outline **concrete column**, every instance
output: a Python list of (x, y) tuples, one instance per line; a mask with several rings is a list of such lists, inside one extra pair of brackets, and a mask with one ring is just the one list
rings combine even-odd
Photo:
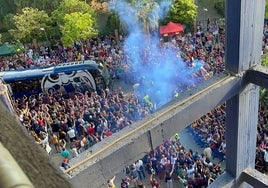
[[(261, 44), (263, 24), (264, 8), (265, 0), (235, 0), (237, 1), (227, 0), (226, 5), (226, 69), (233, 74), (239, 77), (243, 75), (245, 71), (256, 64), (260, 64), (261, 52)], [(256, 141), (258, 116), (259, 88), (258, 86), (252, 84), (248, 84), (243, 91), (227, 101), (226, 118), (226, 141), (227, 145), (226, 158), (226, 172), (235, 178), (232, 186), (236, 187), (240, 186), (237, 180), (244, 169), (248, 167), (254, 168), (255, 164)]]

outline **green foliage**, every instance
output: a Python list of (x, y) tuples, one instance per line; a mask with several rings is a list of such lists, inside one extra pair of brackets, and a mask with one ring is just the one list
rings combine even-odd
[(267, 106), (268, 102), (268, 90), (266, 88), (262, 88), (261, 86), (260, 91), (260, 106)]
[[(59, 6), (59, 4), (62, 0), (11, 0), (1, 0), (0, 3), (0, 24), (1, 32), (3, 36), (3, 40), (7, 41), (12, 40), (14, 40), (14, 36), (16, 35), (17, 29), (13, 20), (13, 15), (20, 14), (22, 14), (22, 10), (27, 7), (30, 7), (36, 9), (45, 11), (48, 15)], [(12, 36), (6, 31), (10, 30), (12, 34)]]
[(81, 40), (97, 35), (97, 30), (95, 29), (96, 21), (96, 15), (93, 9), (85, 2), (84, 2), (77, 0), (63, 0), (55, 11), (52, 12), (52, 19), (61, 32), (62, 36), (62, 41), (64, 45), (70, 45), (77, 40)]
[(214, 6), (220, 16), (221, 15), (223, 18), (225, 15), (225, 0), (220, 0), (216, 2), (215, 2)]
[(91, 14), (94, 18), (95, 20), (96, 16), (94, 10), (85, 2), (84, 2), (77, 0), (63, 0), (60, 4), (58, 8), (52, 12), (52, 20), (57, 23), (60, 27), (63, 26), (64, 22), (64, 18), (66, 14), (70, 14), (76, 12), (87, 13)]
[(2, 43), (10, 41), (14, 41), (14, 39), (10, 34), (9, 32), (3, 32), (1, 33), (2, 37)]
[(268, 18), (268, 0), (266, 0), (265, 5), (265, 18)]
[(12, 13), (10, 14), (15, 14), (21, 11), (23, 8), (28, 7), (36, 8), (39, 10), (43, 10), (47, 12), (49, 14), (59, 6), (59, 4), (62, 0), (21, 0), (1, 0), (0, 3), (0, 20), (2, 20), (7, 14)]
[(16, 9), (16, 8), (13, 1), (11, 0), (1, 0), (0, 3), (0, 20), (1, 20), (9, 13), (15, 13)]
[(169, 21), (177, 22), (188, 25), (192, 25), (197, 14), (197, 7), (194, 3), (193, 0), (174, 0), (169, 13), (165, 19), (164, 18), (163, 22), (166, 23)]
[(109, 34), (113, 34), (115, 30), (116, 29), (120, 30), (120, 21), (119, 17), (117, 13), (113, 13), (111, 14), (110, 14), (107, 20), (106, 26), (102, 29), (101, 34), (104, 35)]
[(10, 14), (12, 13), (8, 14), (4, 17), (3, 22), (4, 28), (6, 28), (6, 30), (13, 29), (17, 28), (16, 27), (14, 19), (14, 14)]
[[(268, 105), (268, 89), (264, 88), (260, 88), (260, 104), (261, 106)], [(261, 64), (263, 65), (261, 66), (265, 66), (268, 67), (268, 56), (266, 55), (265, 54), (262, 58)]]
[(55, 9), (56, 9), (61, 1), (61, 0), (29, 0), (10, 0), (14, 2), (14, 7), (15, 5), (16, 9), (17, 12), (26, 7), (27, 7), (38, 8), (36, 9), (47, 11), (45, 12), (50, 13)]
[(268, 67), (268, 55), (264, 55), (261, 60), (261, 64), (264, 66)]
[(40, 29), (41, 27), (45, 27), (48, 22), (49, 22), (49, 18), (46, 12), (44, 11), (39, 11), (38, 9), (26, 7), (22, 9), (22, 13), (20, 14), (16, 14), (13, 18), (15, 25), (16, 29), (10, 29), (9, 31), (10, 33), (15, 39), (20, 40), (24, 42), (29, 42), (39, 34), (41, 33)]
[(135, 0), (131, 3), (135, 3), (135, 4), (139, 11), (138, 11), (136, 16), (138, 21), (145, 30), (146, 32), (150, 32), (155, 30), (158, 28), (159, 24), (158, 25), (159, 17), (158, 13), (159, 11), (159, 2), (155, 2), (154, 0)]
[(77, 12), (73, 12), (75, 13), (66, 14), (64, 17), (64, 25), (62, 29), (62, 33), (63, 35), (62, 40), (64, 45), (67, 46), (72, 45), (75, 41), (80, 40), (84, 40), (88, 38), (96, 36), (98, 33), (96, 29), (94, 29), (95, 20), (93, 19), (91, 14), (87, 13)]

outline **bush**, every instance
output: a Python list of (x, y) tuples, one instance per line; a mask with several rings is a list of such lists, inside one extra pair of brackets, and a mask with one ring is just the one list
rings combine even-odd
[(218, 13), (219, 14), (223, 17), (225, 16), (225, 1), (223, 0), (219, 0), (221, 1), (215, 2), (214, 6)]

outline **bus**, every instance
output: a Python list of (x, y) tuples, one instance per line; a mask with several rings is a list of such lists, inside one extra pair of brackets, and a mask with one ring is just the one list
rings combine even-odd
[(34, 95), (43, 92), (48, 92), (59, 91), (65, 94), (73, 93), (74, 92), (95, 91), (99, 92), (107, 87), (109, 83), (109, 73), (106, 67), (101, 62), (97, 62), (92, 60), (88, 60), (84, 61), (81, 61), (64, 63), (44, 68), (37, 68), (20, 70), (16, 70), (6, 71), (0, 72), (0, 77), (9, 89), (11, 97), (18, 98), (26, 96)]

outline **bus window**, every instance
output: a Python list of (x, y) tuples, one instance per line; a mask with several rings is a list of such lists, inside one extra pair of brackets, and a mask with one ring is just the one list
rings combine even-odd
[(24, 96), (22, 95), (26, 95), (28, 96), (33, 94), (37, 94), (41, 92), (42, 92), (41, 85), (41, 80), (37, 78), (33, 78), (35, 79), (29, 79), (22, 81), (18, 81), (9, 83), (10, 87), (12, 90), (13, 96), (16, 98)]

